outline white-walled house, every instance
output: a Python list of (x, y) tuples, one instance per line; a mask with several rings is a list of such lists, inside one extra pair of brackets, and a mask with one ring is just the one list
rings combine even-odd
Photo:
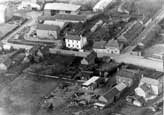
[(105, 47), (107, 51), (107, 53), (112, 54), (120, 54), (120, 49), (121, 51), (122, 46), (120, 46), (117, 40), (112, 40), (114, 39), (110, 40), (109, 40)]
[(75, 15), (79, 13), (81, 6), (79, 5), (64, 3), (47, 3), (44, 8), (44, 15), (53, 16), (57, 14), (70, 14)]
[(163, 81), (164, 74), (159, 72), (152, 72), (150, 76), (147, 76), (143, 74), (139, 84), (137, 88), (135, 90), (136, 95), (143, 97), (146, 101), (149, 100), (153, 99), (158, 96), (158, 95), (162, 93), (162, 89)]
[(78, 49), (79, 50), (83, 48), (87, 43), (87, 38), (81, 35), (68, 35), (68, 33), (65, 37), (65, 43), (67, 48), (74, 49)]

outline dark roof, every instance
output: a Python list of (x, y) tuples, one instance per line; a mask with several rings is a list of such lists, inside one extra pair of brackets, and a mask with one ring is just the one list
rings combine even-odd
[(45, 24), (38, 24), (37, 27), (38, 30), (46, 30), (59, 31), (60, 29), (60, 27), (58, 26)]
[(41, 20), (57, 20), (55, 19), (62, 20), (69, 20), (82, 22), (86, 21), (87, 18), (85, 17), (87, 16), (77, 15), (63, 14), (58, 14), (54, 16), (39, 16), (38, 19)]
[(80, 40), (82, 38), (78, 35), (75, 35), (71, 34), (73, 35), (69, 34), (65, 36), (66, 39), (75, 40)]
[(142, 51), (144, 49), (140, 46), (138, 45), (132, 50), (135, 51)]
[(127, 29), (123, 34), (123, 35), (128, 41), (132, 41), (133, 40), (143, 31), (144, 27), (140, 22), (136, 21), (135, 21), (130, 28)]
[(144, 77), (153, 78), (151, 79), (156, 79), (161, 78), (164, 74), (164, 73), (153, 70), (150, 70), (146, 69), (145, 71), (145, 69), (140, 73), (142, 73)]
[(95, 59), (97, 56), (96, 52), (93, 51), (86, 57), (85, 58), (88, 62), (92, 60), (96, 60)]
[(98, 49), (105, 49), (105, 47), (106, 41), (102, 41), (104, 40), (100, 41), (95, 41), (93, 45), (93, 48)]
[(112, 40), (114, 39), (110, 40), (109, 40), (106, 45), (106, 49), (108, 47), (120, 48), (119, 45), (119, 44), (117, 40)]
[(115, 87), (113, 87), (113, 88), (109, 90), (101, 96), (103, 96), (103, 97), (109, 101), (110, 100), (115, 96), (121, 92)]
[(135, 77), (138, 72), (139, 74), (139, 71), (130, 69), (123, 69), (119, 71), (116, 76), (130, 78), (134, 78)]

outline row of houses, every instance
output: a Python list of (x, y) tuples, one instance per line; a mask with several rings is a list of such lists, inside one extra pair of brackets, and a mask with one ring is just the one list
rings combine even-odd
[[(117, 72), (115, 76), (116, 81), (116, 85), (112, 87), (108, 88), (108, 90), (104, 91), (104, 93), (99, 94), (99, 97), (96, 102), (95, 100), (94, 106), (102, 108), (111, 104), (119, 99), (121, 94), (126, 90), (124, 89), (130, 88), (135, 86), (136, 88), (134, 89), (135, 93), (135, 94), (138, 98), (142, 98), (144, 102), (146, 102), (155, 98), (161, 94), (162, 93), (162, 89), (164, 73), (158, 72), (154, 70), (140, 69), (124, 68), (124, 67), (117, 71)], [(86, 90), (95, 90), (96, 87), (104, 78), (98, 76), (94, 76), (92, 77), (82, 84), (82, 88)], [(138, 102), (141, 103), (143, 102)], [(115, 84), (114, 82), (113, 84)]]

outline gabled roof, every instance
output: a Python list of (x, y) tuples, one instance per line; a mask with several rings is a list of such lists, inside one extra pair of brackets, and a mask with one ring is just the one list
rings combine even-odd
[(59, 31), (60, 29), (60, 27), (58, 26), (45, 24), (38, 24), (37, 26), (37, 30), (46, 30)]
[(94, 42), (93, 47), (95, 49), (105, 49), (105, 47), (106, 41), (101, 40), (103, 41), (98, 41)]
[(79, 10), (81, 6), (79, 5), (70, 4), (62, 3), (47, 3), (44, 8), (45, 9), (54, 10), (58, 10), (71, 11), (75, 11)]
[(116, 86), (109, 90), (105, 93), (102, 95), (100, 96), (103, 96), (106, 100), (110, 100), (115, 96), (117, 96), (120, 92), (121, 94), (121, 91), (125, 89), (127, 87), (126, 84), (122, 83), (121, 83), (117, 85)]
[(144, 77), (149, 78), (155, 79), (159, 79), (164, 76), (164, 73), (153, 70), (143, 70), (142, 73)]
[(92, 52), (88, 55), (87, 56), (86, 58), (85, 56), (85, 60), (89, 62), (89, 61), (94, 60), (95, 60), (95, 59), (97, 56), (96, 52), (92, 51), (94, 52)]
[(136, 70), (127, 69), (123, 69), (119, 71), (116, 76), (129, 78), (133, 78), (137, 76), (135, 75), (140, 72)]
[(124, 32), (123, 31), (123, 36), (129, 41), (133, 40), (143, 31), (144, 27), (140, 22), (136, 21)]
[(118, 41), (113, 39), (111, 40), (109, 40), (105, 46), (107, 48), (112, 47), (116, 48), (120, 48), (119, 45)]
[(148, 84), (154, 85), (158, 86), (159, 85), (159, 81), (151, 78), (150, 78), (145, 77), (141, 78), (140, 82), (142, 82)]
[(81, 37), (78, 35), (73, 35), (69, 34), (65, 36), (66, 39), (73, 40), (81, 40)]

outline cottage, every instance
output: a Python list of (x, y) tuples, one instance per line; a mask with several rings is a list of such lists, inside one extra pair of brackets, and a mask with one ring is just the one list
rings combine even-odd
[(95, 41), (93, 45), (93, 50), (97, 53), (107, 53), (107, 50), (105, 49), (106, 41)]
[(120, 95), (125, 88), (127, 87), (126, 84), (122, 83), (121, 83), (115, 86), (114, 87), (103, 94), (101, 95), (100, 96), (98, 100), (100, 102), (97, 102), (101, 104), (101, 107), (103, 103), (104, 107), (114, 102), (116, 102), (116, 101), (120, 96)]
[(112, 40), (114, 39), (110, 40), (109, 40), (107, 44), (105, 46), (106, 50), (107, 48), (107, 53), (112, 54), (120, 54), (120, 49), (121, 51), (122, 46), (120, 46), (117, 40)]
[(97, 54), (95, 52), (91, 52), (88, 56), (87, 54), (87, 57), (85, 57), (81, 60), (81, 64), (86, 65), (94, 64), (95, 62), (95, 58), (96, 60)]
[(76, 35), (72, 34), (67, 34), (65, 37), (65, 43), (67, 48), (74, 49), (78, 49), (79, 50), (83, 48), (87, 43), (87, 38), (81, 35), (78, 35), (74, 34)]
[(139, 71), (130, 69), (123, 69), (119, 71), (118, 72), (116, 75), (116, 80), (117, 84), (121, 83), (125, 83), (128, 87), (131, 87), (135, 82), (136, 84), (137, 79), (139, 79), (139, 75), (138, 77), (139, 73)]
[(58, 36), (60, 31), (60, 27), (59, 26), (44, 24), (38, 24), (36, 29), (36, 33), (39, 38), (44, 39), (48, 38), (49, 39), (58, 39)]
[(136, 95), (143, 97), (145, 100), (149, 100), (154, 98), (160, 94), (162, 93), (162, 89), (163, 81), (164, 74), (160, 72), (154, 71), (150, 70), (152, 71), (144, 71), (142, 75), (142, 77), (138, 86), (135, 90)]
[(81, 6), (79, 5), (70, 4), (64, 3), (47, 3), (44, 8), (44, 15), (49, 16), (53, 16), (57, 14), (78, 14), (80, 10)]

